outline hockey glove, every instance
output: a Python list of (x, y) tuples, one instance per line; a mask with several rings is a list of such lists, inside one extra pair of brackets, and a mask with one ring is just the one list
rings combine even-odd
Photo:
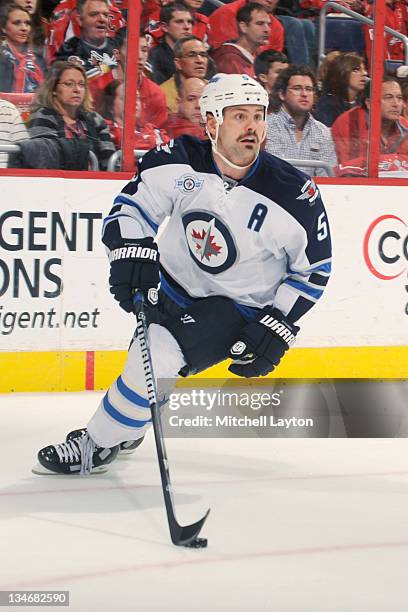
[(133, 294), (138, 291), (142, 292), (147, 305), (154, 307), (158, 302), (158, 287), (160, 279), (159, 270), (159, 255), (157, 245), (151, 237), (140, 239), (124, 239), (122, 246), (112, 250), (109, 257), (111, 266), (109, 279), (110, 291), (123, 309), (127, 312), (134, 312)]
[(263, 376), (274, 370), (286, 352), (295, 341), (296, 335), (300, 328), (287, 320), (280, 310), (267, 306), (261, 312), (255, 320), (247, 324), (243, 329), (240, 337), (230, 349), (230, 355), (234, 362), (228, 367), (231, 372), (242, 377), (252, 377)]

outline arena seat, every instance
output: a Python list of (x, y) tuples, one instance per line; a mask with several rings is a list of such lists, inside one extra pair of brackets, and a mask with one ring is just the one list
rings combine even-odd
[(363, 24), (356, 19), (351, 18), (344, 15), (332, 14), (328, 14), (326, 18), (326, 28), (325, 51), (338, 50), (345, 52), (353, 51), (364, 56), (365, 46), (363, 28)]
[(35, 93), (18, 93), (0, 92), (0, 98), (8, 101), (15, 105), (19, 112), (24, 122), (28, 120), (30, 108), (35, 96)]
[(397, 70), (400, 66), (404, 65), (404, 62), (401, 60), (385, 60), (384, 63), (384, 71), (390, 74), (395, 75)]

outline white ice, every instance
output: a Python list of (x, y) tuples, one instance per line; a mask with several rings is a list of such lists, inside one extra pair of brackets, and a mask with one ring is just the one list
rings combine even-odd
[(85, 425), (100, 399), (100, 393), (47, 394), (1, 395), (0, 582), (1, 590), (70, 590), (70, 612), (172, 611), (377, 612), (408, 611), (407, 567), (408, 562), (408, 439), (170, 439), (167, 443), (179, 522), (195, 522), (210, 505), (212, 511), (201, 534), (209, 540), (208, 549), (188, 550), (170, 544), (152, 435), (133, 455), (115, 462), (107, 474), (88, 477), (38, 476), (30, 473), (39, 447), (62, 441), (67, 431)]

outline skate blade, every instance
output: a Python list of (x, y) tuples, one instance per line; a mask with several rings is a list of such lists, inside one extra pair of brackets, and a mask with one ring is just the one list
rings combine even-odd
[(118, 458), (122, 457), (120, 456), (125, 456), (125, 457), (130, 455), (134, 453), (137, 449), (121, 450), (123, 449), (121, 449), (118, 454)]
[[(65, 476), (63, 477), (79, 476), (81, 475), (79, 471), (75, 472), (66, 473), (56, 472), (49, 470), (40, 464), (38, 462), (31, 470), (35, 475), (56, 476)], [(103, 465), (95, 468), (88, 474), (85, 475), (88, 476), (102, 474), (106, 473), (109, 469), (107, 465)]]

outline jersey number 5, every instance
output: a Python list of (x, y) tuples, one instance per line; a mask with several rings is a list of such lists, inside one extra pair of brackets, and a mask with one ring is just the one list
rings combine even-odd
[(327, 222), (325, 218), (325, 212), (324, 212), (319, 215), (317, 225), (317, 237), (318, 241), (323, 241), (328, 235), (328, 229)]

